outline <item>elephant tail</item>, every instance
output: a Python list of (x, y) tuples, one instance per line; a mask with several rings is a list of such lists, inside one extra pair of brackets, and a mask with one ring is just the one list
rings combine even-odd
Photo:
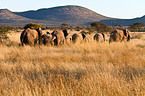
[(27, 33), (27, 30), (28, 28), (24, 30), (21, 35), (21, 41), (22, 47), (24, 44), (24, 39), (27, 39), (25, 37)]

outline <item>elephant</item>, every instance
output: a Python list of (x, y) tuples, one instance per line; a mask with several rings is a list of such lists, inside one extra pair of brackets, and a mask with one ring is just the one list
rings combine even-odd
[(88, 34), (82, 33), (83, 41), (86, 42), (90, 42), (91, 40), (91, 36)]
[(64, 30), (55, 30), (51, 33), (52, 37), (52, 44), (55, 45), (60, 45), (65, 44), (65, 39), (67, 38), (68, 34), (67, 30), (66, 29)]
[(131, 32), (127, 29), (121, 30), (115, 29), (115, 30), (111, 32), (109, 40), (109, 43), (115, 41), (122, 41), (120, 42), (125, 41), (129, 42), (130, 41), (130, 37), (129, 32)]
[(30, 45), (34, 45), (40, 43), (38, 44), (42, 44), (42, 39), (41, 34), (42, 36), (42, 32), (41, 28), (36, 29), (32, 29), (28, 28), (24, 30), (21, 34), (20, 39), (22, 46), (24, 45), (28, 45), (26, 44)]
[(72, 35), (72, 42), (74, 43), (78, 43), (82, 42), (82, 41), (85, 37), (84, 33), (83, 35), (78, 33), (76, 33)]
[(44, 45), (51, 45), (52, 43), (52, 35), (51, 34), (47, 32), (47, 33), (42, 35), (42, 41)]
[(94, 40), (96, 40), (98, 42), (105, 42), (105, 37), (104, 33), (96, 33), (94, 36)]

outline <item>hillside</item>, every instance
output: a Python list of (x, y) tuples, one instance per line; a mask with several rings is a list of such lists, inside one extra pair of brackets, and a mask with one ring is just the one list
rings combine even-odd
[(15, 14), (25, 17), (32, 19), (41, 20), (55, 20), (53, 21), (57, 20), (62, 22), (66, 21), (79, 20), (87, 20), (88, 18), (88, 22), (90, 19), (90, 21), (94, 21), (94, 20), (98, 21), (106, 19), (111, 19), (104, 16), (102, 16), (86, 8), (78, 6), (59, 6), (61, 7), (56, 7), (45, 9), (40, 9), (36, 11), (31, 11), (15, 13)]
[(62, 6), (50, 8), (45, 8), (37, 10), (28, 11), (22, 12), (11, 12), (10, 10), (6, 9), (1, 9), (0, 12), (0, 22), (1, 24), (5, 24), (14, 26), (23, 26), (28, 23), (32, 22), (34, 23), (38, 23), (42, 25), (43, 26), (61, 26), (59, 25), (63, 23), (67, 23), (71, 26), (80, 26), (89, 25), (93, 22), (102, 22), (108, 25), (112, 25), (110, 24), (115, 23), (120, 24), (126, 26), (133, 24), (135, 22), (145, 22), (145, 16), (140, 18), (130, 19), (119, 19), (111, 18), (104, 16), (101, 15), (96, 13), (95, 12), (83, 7), (79, 6), (76, 6), (70, 5), (68, 6)]
[(103, 20), (110, 19), (112, 19), (104, 16), (102, 16), (86, 8), (78, 6), (59, 6), (61, 7), (57, 7), (41, 9), (34, 11), (18, 12), (14, 14), (16, 14), (21, 16), (26, 17), (30, 19), (41, 20), (50, 21), (57, 22), (58, 26), (59, 25), (64, 22), (69, 24), (70, 25), (86, 25), (90, 23), (91, 22)]
[(113, 19), (101, 20), (99, 21), (108, 25), (110, 25), (112, 23), (116, 24), (120, 24), (124, 26), (128, 26), (131, 25), (136, 22), (144, 22), (145, 24), (145, 15), (139, 18), (129, 19)]
[[(0, 10), (0, 19), (3, 20), (3, 22), (6, 22), (4, 20), (6, 20), (10, 22), (12, 21), (18, 21), (18, 20), (28, 20), (27, 18), (20, 16), (13, 13), (10, 10), (7, 9), (2, 9)], [(1, 21), (2, 22), (2, 21)]]
[(0, 12), (0, 23), (3, 24), (15, 26), (16, 24), (16, 26), (23, 25), (26, 23), (30, 22), (34, 22), (35, 20), (28, 19), (28, 18), (17, 15), (16, 14), (11, 12), (10, 10), (6, 9), (1, 9)]

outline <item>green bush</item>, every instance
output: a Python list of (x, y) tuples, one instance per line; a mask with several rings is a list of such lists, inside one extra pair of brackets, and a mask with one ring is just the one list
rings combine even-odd
[(39, 27), (42, 28), (42, 26), (38, 24), (34, 23), (28, 23), (30, 24), (26, 24), (24, 27), (24, 29), (31, 28), (33, 28), (38, 29)]

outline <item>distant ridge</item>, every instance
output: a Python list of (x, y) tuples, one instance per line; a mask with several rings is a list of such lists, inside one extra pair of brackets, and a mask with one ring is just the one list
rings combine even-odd
[(60, 24), (65, 23), (69, 24), (71, 26), (82, 26), (89, 25), (93, 22), (100, 22), (104, 23), (108, 25), (110, 25), (114, 23), (120, 24), (124, 26), (127, 26), (132, 24), (136, 22), (144, 22), (145, 24), (145, 16), (141, 17), (142, 18), (126, 19), (120, 19), (107, 17), (99, 14), (87, 8), (79, 6), (71, 5), (67, 5), (69, 6), (61, 6), (49, 8), (44, 8), (36, 10), (27, 11), (23, 12), (11, 12), (10, 10), (6, 9), (0, 9), (0, 24), (4, 24), (16, 26), (23, 26), (28, 23), (32, 22), (34, 23), (38, 23), (42, 25), (43, 26), (60, 26)]

